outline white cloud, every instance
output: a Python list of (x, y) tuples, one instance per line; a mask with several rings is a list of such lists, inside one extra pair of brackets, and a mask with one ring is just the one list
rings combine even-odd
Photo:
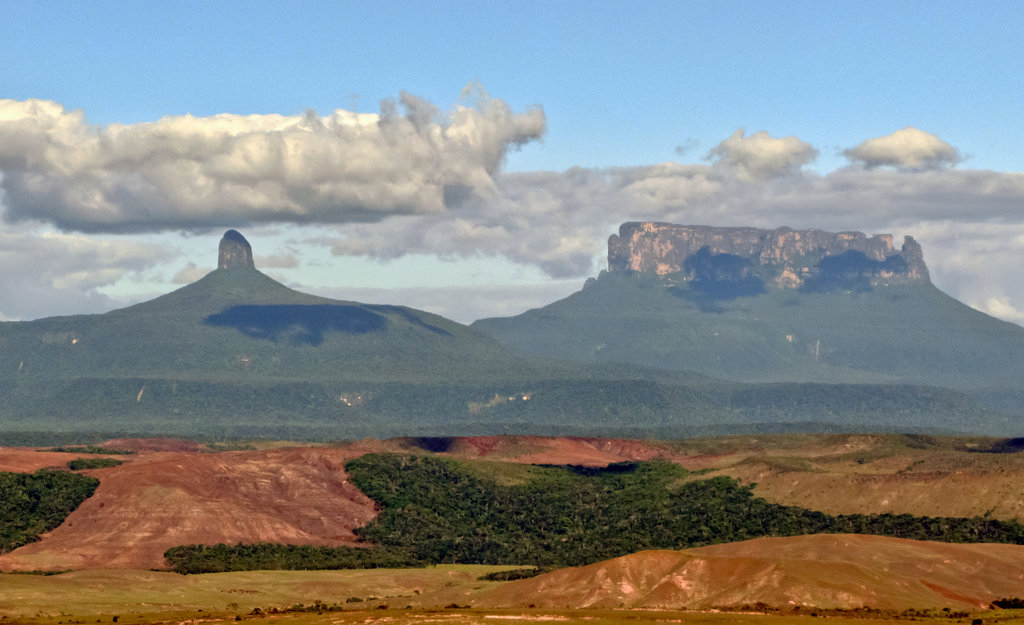
[(299, 260), (294, 254), (261, 255), (256, 255), (254, 259), (256, 267), (261, 269), (268, 268), (277, 268), (286, 269), (297, 268), (299, 265)]
[(116, 304), (98, 289), (113, 284), (127, 275), (142, 272), (166, 258), (166, 252), (157, 247), (133, 242), (97, 240), (85, 236), (0, 230), (0, 316), (7, 319), (31, 319), (43, 316), (106, 311)]
[[(404, 93), (397, 103), (384, 102), (380, 116), (337, 111), (331, 115), (174, 117), (147, 124), (98, 128), (87, 125), (81, 112), (68, 112), (54, 102), (0, 102), (0, 192), (9, 220), (37, 220), (84, 231), (183, 229), (268, 222), (296, 223), (302, 237), (257, 259), (257, 264), (302, 281), (298, 267), (309, 267), (310, 243), (335, 254), (385, 261), (417, 254), (484, 265), (491, 258), (541, 270), (553, 280), (580, 280), (603, 269), (607, 238), (623, 221), (648, 220), (705, 225), (809, 228), (911, 234), (921, 241), (935, 284), (967, 303), (1015, 321), (1024, 306), (1024, 274), (1017, 269), (1024, 252), (1024, 174), (944, 167), (960, 160), (955, 148), (933, 135), (911, 128), (862, 143), (844, 153), (863, 167), (846, 167), (823, 175), (802, 169), (818, 152), (802, 139), (738, 131), (710, 151), (711, 164), (666, 163), (637, 167), (498, 174), (507, 150), (541, 136), (545, 122), (541, 110), (514, 113), (502, 102), (479, 93), (475, 104), (445, 111)], [(27, 234), (0, 230), (0, 315), (16, 318), (104, 309), (112, 303), (97, 290), (158, 263), (156, 248), (81, 236)], [(464, 297), (408, 289), (400, 292), (412, 306), (436, 298), (432, 309), (460, 320), (502, 314), (512, 306), (482, 289)], [(190, 282), (206, 273), (187, 258), (174, 257), (175, 283)]]
[(592, 275), (599, 269), (607, 237), (623, 221), (648, 220), (707, 225), (812, 228), (835, 230), (896, 231), (926, 239), (909, 227), (948, 221), (962, 227), (972, 223), (1024, 223), (1024, 175), (970, 170), (906, 174), (899, 171), (844, 169), (825, 175), (806, 173), (759, 181), (740, 180), (714, 166), (665, 164), (647, 167), (506, 174), (498, 180), (499, 198), (486, 202), (475, 202), (444, 214), (401, 217), (377, 224), (345, 225), (331, 244), (334, 254), (387, 260), (410, 254), (427, 254), (470, 259), (481, 256), (501, 256), (522, 264), (537, 266), (556, 279)]
[(326, 297), (376, 304), (408, 306), (440, 315), (461, 323), (468, 324), (480, 318), (517, 315), (530, 309), (541, 307), (578, 291), (583, 285), (583, 280), (567, 280), (534, 285), (510, 285), (438, 287), (412, 287), (380, 289), (370, 288), (337, 288), (301, 289)]
[(923, 170), (940, 168), (958, 163), (961, 158), (958, 150), (935, 135), (913, 127), (906, 127), (891, 134), (867, 140), (855, 147), (842, 152), (849, 160), (860, 163), (869, 168), (889, 166), (905, 170)]
[[(813, 228), (837, 231), (852, 230), (915, 236), (922, 244), (936, 285), (979, 307), (991, 297), (1004, 298), (1010, 304), (1024, 310), (1024, 279), (1016, 269), (1024, 247), (1015, 243), (995, 254), (990, 247), (1013, 241), (1012, 233), (1024, 230), (1024, 174), (952, 169), (908, 172), (896, 169), (845, 168), (823, 175), (798, 169), (814, 148), (785, 150), (780, 143), (775, 157), (764, 161), (778, 164), (778, 176), (754, 179), (731, 166), (666, 163), (654, 166), (595, 170), (576, 168), (563, 172), (508, 173), (498, 179), (499, 197), (486, 202), (472, 202), (446, 214), (404, 217), (377, 224), (358, 224), (342, 227), (331, 248), (335, 254), (366, 256), (384, 260), (415, 253), (466, 259), (495, 256), (538, 267), (554, 279), (590, 276), (603, 268), (607, 237), (624, 221), (647, 220), (706, 225)], [(734, 163), (754, 163), (757, 159), (732, 157)], [(806, 144), (798, 139), (789, 145)]]
[(1016, 307), (1005, 297), (989, 297), (982, 304), (975, 306), (980, 310), (992, 316), (1020, 324), (1024, 324), (1024, 311)]
[(733, 135), (710, 150), (706, 158), (736, 169), (737, 178), (748, 180), (757, 180), (795, 173), (804, 165), (814, 160), (819, 152), (809, 144), (793, 136), (778, 138), (772, 137), (765, 131), (759, 131), (747, 137), (744, 130), (738, 129)]
[(203, 269), (199, 267), (192, 262), (188, 262), (172, 277), (171, 282), (174, 284), (189, 284), (202, 278), (214, 268)]
[(508, 150), (541, 137), (545, 129), (545, 116), (539, 108), (516, 114), (505, 103), (476, 88), (464, 94), (472, 104), (459, 105), (444, 113), (414, 96), (402, 92), (399, 102), (383, 101), (379, 116), (338, 110), (327, 116), (233, 115), (168, 117), (149, 123), (96, 127), (86, 124), (83, 111), (68, 111), (56, 102), (0, 100), (0, 169), (7, 221), (38, 221), (81, 232), (134, 232), (222, 227), (268, 222), (315, 223), (373, 222), (392, 215), (440, 213), (473, 198), (489, 198), (495, 194), (494, 179)]

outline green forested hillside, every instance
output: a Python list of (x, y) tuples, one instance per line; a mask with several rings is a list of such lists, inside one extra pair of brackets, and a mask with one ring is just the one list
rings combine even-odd
[(396, 381), (417, 382), (457, 379), (491, 380), (500, 375), (518, 376), (532, 368), (527, 359), (513, 354), (489, 337), (441, 317), (403, 307), (370, 305), (325, 299), (293, 291), (253, 269), (215, 270), (196, 283), (145, 303), (99, 315), (82, 315), (0, 324), (0, 378), (7, 386), (78, 377), (103, 378), (167, 378), (205, 381), (255, 379)]
[(720, 382), (674, 383), (644, 379), (634, 372), (611, 378), (571, 377), (470, 384), (436, 382), (421, 384), (275, 380), (203, 381), (156, 378), (79, 378), (49, 382), (45, 389), (27, 386), (3, 398), (8, 413), (0, 420), (0, 439), (9, 443), (48, 444), (64, 441), (68, 432), (79, 432), (96, 441), (106, 437), (168, 435), (211, 439), (260, 438), (303, 440), (334, 440), (369, 437), (504, 434), (615, 436), (672, 438), (745, 432), (830, 431), (954, 432), (1011, 429), (1013, 424), (958, 392), (918, 386), (797, 384), (750, 385)]
[(60, 470), (40, 470), (33, 474), (0, 472), (0, 554), (38, 539), (39, 535), (56, 527), (76, 508), (95, 491), (100, 482), (95, 478)]
[[(15, 432), (20, 439), (42, 441), (32, 433), (50, 432), (58, 443), (63, 433), (314, 439), (424, 435), (519, 433), (651, 436), (672, 437), (740, 431), (794, 429), (958, 430), (992, 420), (992, 415), (960, 394), (915, 386), (744, 385), (717, 381), (695, 373), (616, 363), (569, 363), (519, 354), (478, 330), (411, 308), (329, 300), (293, 291), (254, 269), (218, 269), (197, 282), (152, 301), (103, 314), (0, 323), (0, 436)], [(654, 367), (674, 365), (670, 358)]]
[(725, 379), (748, 382), (819, 382), (924, 384), (964, 390), (1005, 410), (1019, 411), (1024, 399), (1024, 328), (989, 317), (943, 294), (930, 284), (867, 287), (851, 290), (770, 290), (744, 295), (716, 296), (673, 278), (631, 273), (604, 273), (582, 290), (562, 300), (512, 318), (480, 320), (472, 326), (527, 354), (586, 362), (626, 362), (677, 370), (690, 370)]

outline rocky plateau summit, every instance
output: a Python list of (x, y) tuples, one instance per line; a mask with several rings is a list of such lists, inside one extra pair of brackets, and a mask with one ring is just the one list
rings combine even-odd
[(789, 289), (814, 287), (837, 282), (870, 286), (931, 282), (921, 247), (912, 237), (907, 236), (900, 250), (895, 250), (892, 234), (868, 235), (858, 232), (833, 233), (814, 229), (794, 230), (786, 227), (769, 230), (746, 227), (716, 227), (681, 225), (653, 222), (628, 222), (621, 225), (619, 232), (610, 237), (608, 247), (608, 271), (613, 272), (637, 272), (676, 276), (683, 281), (700, 281), (736, 282), (755, 279), (765, 286)]

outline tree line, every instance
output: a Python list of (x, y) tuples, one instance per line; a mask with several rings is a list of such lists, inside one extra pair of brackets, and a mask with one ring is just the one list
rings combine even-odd
[(909, 514), (831, 515), (795, 506), (776, 505), (754, 495), (752, 486), (724, 476), (701, 479), (678, 465), (659, 460), (612, 465), (604, 469), (533, 466), (513, 480), (484, 476), (472, 464), (436, 457), (373, 453), (348, 461), (346, 468), (354, 484), (381, 506), (380, 516), (356, 533), (371, 548), (303, 548), (266, 545), (191, 545), (170, 549), (167, 562), (180, 573), (253, 568), (367, 568), (371, 566), (417, 566), (444, 563), (536, 565), (542, 567), (578, 566), (647, 549), (676, 549), (762, 537), (822, 533), (856, 533), (953, 542), (1000, 542), (1024, 544), (1024, 527), (1020, 523), (986, 518), (918, 517)]
[(38, 539), (39, 535), (55, 528), (83, 501), (93, 494), (99, 483), (97, 479), (63, 470), (43, 469), (31, 474), (0, 472), (0, 553), (6, 552)]

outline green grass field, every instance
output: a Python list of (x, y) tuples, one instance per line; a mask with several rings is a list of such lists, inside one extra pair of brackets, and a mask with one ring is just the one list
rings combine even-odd
[(75, 571), (56, 575), (0, 574), (0, 623), (21, 623), (31, 617), (38, 623), (108, 622), (116, 615), (119, 623), (137, 623), (245, 615), (254, 610), (286, 609), (297, 604), (311, 605), (317, 602), (327, 605), (338, 604), (354, 609), (377, 609), (382, 605), (397, 608), (421, 603), (421, 597), (442, 595), (441, 601), (448, 601), (448, 595), (466, 590), (489, 587), (499, 583), (478, 580), (484, 574), (515, 567), (451, 565), (421, 569), (325, 571), (258, 571), (184, 576), (168, 572), (112, 570)]
[(718, 612), (639, 610), (495, 610), (458, 607), (458, 597), (470, 590), (495, 586), (501, 583), (479, 581), (480, 575), (507, 567), (467, 566), (441, 566), (424, 569), (355, 571), (267, 571), (186, 576), (152, 571), (83, 571), (51, 576), (0, 574), (0, 623), (7, 625), (55, 625), (97, 623), (143, 624), (254, 621), (293, 625), (316, 624), (366, 624), (410, 625), (448, 623), (455, 625), (545, 623), (600, 625), (679, 623), (698, 625), (803, 625), (827, 618), (833, 625), (861, 625), (924, 620), (933, 623), (969, 623), (980, 617), (984, 623), (1024, 624), (1024, 611), (991, 610), (949, 615), (941, 611), (898, 613), (808, 610), (806, 614), (773, 612), (765, 614), (755, 608)]
[(4, 625), (56, 625), (93, 623), (197, 625), (201, 623), (253, 622), (286, 625), (424, 625), (442, 623), (453, 625), (547, 624), (570, 625), (640, 625), (672, 623), (691, 625), (809, 625), (825, 619), (832, 625), (876, 625), (922, 621), (935, 624), (974, 623), (1016, 625), (1024, 623), (1024, 611), (987, 610), (970, 613), (845, 611), (768, 612), (757, 606), (730, 611), (622, 610), (472, 609), (458, 605), (457, 597), (472, 589), (498, 585), (477, 580), (480, 575), (502, 567), (446, 566), (415, 570), (316, 572), (254, 572), (187, 576), (145, 571), (85, 571), (52, 576), (0, 575), (0, 622)]

